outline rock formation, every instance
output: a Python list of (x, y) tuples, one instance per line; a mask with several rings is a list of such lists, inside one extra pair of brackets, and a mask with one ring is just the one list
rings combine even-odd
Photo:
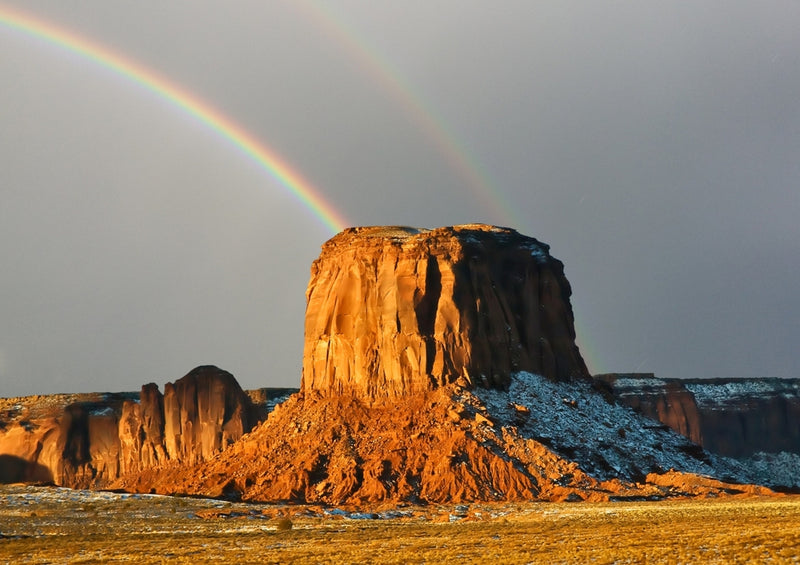
[[(265, 407), (272, 397), (263, 390), (245, 394), (230, 374), (213, 367), (200, 367), (160, 392), (154, 384), (145, 385), (139, 395), (99, 395), (72, 400), (49, 412), (44, 401), (35, 405), (40, 414), (24, 413), (13, 403), (0, 404), (0, 480), (41, 479), (71, 486), (103, 486), (141, 492), (200, 495), (250, 500), (342, 504), (417, 502), (446, 503), (483, 500), (596, 500), (769, 493), (767, 489), (739, 484), (747, 476), (735, 462), (718, 459), (684, 437), (615, 401), (619, 382), (591, 379), (575, 343), (569, 284), (547, 245), (507, 228), (469, 225), (427, 230), (394, 227), (349, 228), (327, 242), (312, 267), (308, 290), (301, 389), (271, 411)], [(690, 438), (703, 422), (696, 395), (672, 387), (638, 404), (649, 405)]]
[(144, 385), (140, 394), (124, 393), (69, 395), (6, 400), (0, 416), (0, 456), (8, 458), (3, 480), (49, 482), (70, 487), (96, 487), (105, 485), (125, 474), (138, 472), (173, 461), (192, 464), (202, 461), (221, 451), (249, 431), (257, 421), (258, 409), (230, 374), (215, 367), (207, 366), (197, 368), (174, 383), (167, 383), (163, 396), (155, 384)]
[(427, 391), (449, 383), (506, 388), (512, 372), (531, 371), (555, 380), (586, 379), (589, 374), (576, 346), (572, 311), (569, 301), (571, 290), (561, 262), (550, 256), (548, 245), (509, 229), (480, 225), (468, 225), (426, 230), (404, 227), (349, 228), (327, 242), (313, 265), (307, 295), (302, 386), (303, 393), (352, 394), (369, 399)]
[[(699, 485), (695, 476), (718, 473), (707, 454), (677, 434), (652, 425), (631, 410), (608, 403), (586, 383), (553, 383), (541, 377), (522, 373), (513, 377), (508, 391), (478, 390), (478, 394), (449, 384), (430, 391), (405, 395), (384, 403), (367, 402), (352, 396), (297, 394), (276, 408), (266, 421), (222, 453), (192, 468), (174, 464), (124, 477), (112, 487), (135, 492), (206, 496), (252, 501), (281, 501), (355, 506), (406, 503), (456, 503), (473, 501), (530, 500), (555, 501), (654, 499), (678, 496), (713, 496), (769, 494), (768, 489), (705, 478)], [(674, 468), (667, 480), (658, 476)]]
[(617, 401), (632, 407), (644, 415), (665, 424), (713, 453), (736, 458), (744, 458), (759, 452), (775, 453), (784, 452), (800, 454), (800, 379), (662, 379), (650, 374), (608, 374), (595, 376), (596, 381), (609, 391)]
[[(546, 245), (505, 228), (472, 225), (426, 230), (410, 228), (353, 228), (328, 241), (312, 267), (307, 299), (302, 390), (275, 409), (263, 423), (225, 451), (192, 468), (174, 464), (123, 477), (113, 486), (132, 491), (203, 495), (241, 499), (337, 504), (495, 500), (607, 500), (615, 498), (768, 492), (757, 487), (736, 486), (709, 479), (700, 485), (679, 471), (735, 477), (736, 469), (718, 464), (698, 446), (626, 408), (610, 402), (594, 389), (574, 341), (570, 291), (561, 263), (550, 256)], [(676, 468), (671, 479), (649, 479)], [(679, 482), (693, 485), (690, 491), (676, 486)]]

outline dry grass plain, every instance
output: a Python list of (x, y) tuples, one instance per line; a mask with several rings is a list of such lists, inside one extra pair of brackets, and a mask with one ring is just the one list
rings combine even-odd
[[(455, 507), (409, 507), (401, 509), (404, 515), (379, 519), (353, 519), (336, 510), (295, 506), (249, 505), (209, 500), (87, 492), (19, 486), (0, 486), (0, 563), (93, 563), (124, 562), (147, 563), (191, 563), (214, 562), (247, 563), (505, 563), (800, 563), (800, 497), (653, 502), (483, 504)], [(281, 521), (290, 518), (292, 529), (280, 529)]]

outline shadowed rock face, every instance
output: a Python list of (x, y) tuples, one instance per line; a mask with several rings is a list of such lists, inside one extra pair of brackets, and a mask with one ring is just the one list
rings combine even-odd
[(616, 400), (633, 408), (644, 415), (663, 423), (713, 453), (738, 458), (746, 457), (759, 452), (776, 453), (781, 452), (800, 453), (800, 379), (669, 379), (655, 378), (653, 374), (608, 374), (595, 376), (596, 382), (608, 390)]
[(0, 455), (0, 484), (25, 482), (34, 483), (41, 483), (45, 484), (52, 483), (52, 475), (49, 470), (45, 467), (36, 463), (32, 463), (22, 458), (11, 455)]
[(588, 371), (575, 343), (573, 315), (569, 300), (571, 288), (563, 273), (563, 264), (549, 255), (549, 246), (510, 229), (474, 224), (426, 230), (404, 227), (372, 227), (347, 229), (327, 242), (312, 267), (307, 296), (302, 392), (322, 394), (353, 394), (366, 399), (428, 391), (449, 383), (505, 389), (513, 371), (530, 371), (560, 382), (588, 378)]
[(250, 430), (253, 424), (248, 417), (250, 400), (231, 374), (212, 367), (201, 367), (191, 373), (192, 378), (185, 378), (166, 385), (164, 396), (164, 431), (166, 450), (170, 458), (190, 463), (205, 459), (218, 452)]

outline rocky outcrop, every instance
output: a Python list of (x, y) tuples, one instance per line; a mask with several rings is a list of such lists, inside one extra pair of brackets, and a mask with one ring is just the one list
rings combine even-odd
[(250, 430), (259, 420), (253, 417), (260, 410), (240, 387), (232, 375), (215, 367), (206, 366), (197, 368), (174, 383), (167, 383), (163, 396), (155, 383), (143, 386), (140, 394), (131, 393), (70, 395), (5, 400), (0, 411), (0, 454), (8, 460), (3, 480), (48, 482), (71, 487), (96, 487), (106, 485), (122, 476), (176, 461), (190, 466), (217, 454)]
[(230, 373), (204, 367), (194, 371), (191, 378), (185, 378), (165, 385), (164, 400), (164, 441), (168, 458), (191, 464), (205, 459), (222, 450), (250, 430), (252, 423), (248, 418), (250, 400)]
[(800, 379), (662, 379), (650, 374), (607, 374), (595, 376), (596, 382), (610, 393), (615, 400), (632, 407), (644, 415), (668, 426), (711, 452), (730, 457), (743, 458), (759, 452), (774, 453), (786, 452), (800, 454)]
[(3, 474), (6, 482), (49, 482), (69, 486), (88, 486), (96, 484), (95, 477), (119, 475), (119, 442), (117, 438), (117, 415), (127, 398), (126, 394), (82, 394), (78, 395), (54, 395), (1, 400), (0, 405), (0, 455), (8, 461), (24, 461), (25, 465), (13, 464), (14, 472), (7, 470)]
[(302, 388), (303, 393), (356, 395), (366, 400), (428, 391), (452, 382), (466, 386), (507, 387), (512, 371), (532, 371), (556, 380), (588, 379), (588, 373), (575, 342), (570, 286), (563, 274), (563, 264), (549, 255), (549, 246), (510, 229), (481, 225), (465, 225), (430, 230), (402, 227), (368, 227), (347, 229), (324, 244), (320, 257), (313, 264), (307, 293)]
[[(275, 409), (265, 421), (229, 449), (192, 468), (174, 465), (123, 477), (113, 486), (131, 491), (200, 495), (248, 500), (340, 504), (416, 502), (443, 503), (484, 500), (599, 500), (769, 492), (757, 487), (734, 486), (710, 479), (698, 482), (691, 473), (710, 475), (720, 471), (706, 452), (679, 435), (607, 400), (594, 388), (575, 344), (569, 287), (561, 263), (550, 256), (546, 245), (505, 228), (472, 225), (426, 230), (393, 227), (349, 228), (326, 243), (312, 269), (307, 298), (302, 390)], [(648, 480), (671, 469), (678, 470), (667, 479)], [(733, 477), (735, 468), (721, 471)]]
[[(508, 229), (477, 224), (427, 230), (408, 228), (352, 228), (327, 241), (312, 268), (307, 296), (306, 329), (301, 389), (279, 405), (253, 430), (254, 414), (268, 412), (269, 394), (243, 393), (230, 375), (213, 367), (200, 367), (160, 393), (155, 385), (146, 385), (138, 398), (121, 396), (75, 402), (48, 418), (19, 418), (0, 433), (0, 453), (13, 473), (51, 473), (55, 482), (72, 486), (104, 486), (132, 491), (213, 496), (248, 500), (340, 504), (447, 503), (484, 500), (591, 500), (768, 494), (768, 489), (731, 483), (742, 482), (739, 466), (716, 458), (678, 434), (613, 401), (613, 384), (591, 380), (575, 343), (569, 286), (561, 263), (550, 256), (547, 245)], [(681, 412), (667, 410), (677, 426), (689, 431), (697, 426), (687, 395)], [(676, 404), (666, 396), (662, 406)], [(38, 464), (28, 469), (20, 461)]]
[(502, 455), (508, 448), (502, 438), (492, 433), (462, 404), (451, 398), (451, 390), (442, 388), (432, 392), (410, 395), (390, 404), (366, 404), (355, 398), (330, 396), (310, 400), (297, 395), (278, 407), (264, 424), (221, 456), (189, 472), (178, 466), (126, 478), (115, 486), (136, 491), (191, 494), (257, 500), (359, 504), (398, 501), (457, 501), (500, 498), (530, 500), (545, 495), (563, 499), (574, 491), (555, 482), (564, 475), (590, 490), (601, 490), (600, 483), (582, 474), (577, 466), (559, 458), (539, 444), (520, 445), (519, 450), (532, 449), (551, 460), (546, 472), (553, 475), (548, 481), (539, 470), (535, 474)]
[[(142, 387), (138, 400), (125, 402), (122, 408), (118, 426), (118, 436), (121, 448), (120, 467), (120, 474), (135, 472), (140, 470), (157, 466), (169, 459), (164, 435), (165, 431), (165, 415), (163, 397), (158, 388), (153, 382)], [(109, 476), (109, 479), (116, 479), (119, 475)]]
[(727, 476), (726, 470), (716, 469), (705, 452), (679, 435), (666, 430), (629, 409), (609, 404), (585, 382), (568, 388), (538, 376), (522, 374), (513, 376), (509, 391), (479, 389), (477, 394), (453, 384), (377, 403), (350, 396), (296, 394), (276, 408), (267, 420), (224, 452), (192, 468), (173, 464), (124, 477), (112, 487), (134, 492), (205, 496), (250, 501), (280, 501), (355, 506), (406, 503), (455, 503), (475, 501), (598, 501), (696, 496), (769, 495), (769, 489), (711, 479), (708, 475)]

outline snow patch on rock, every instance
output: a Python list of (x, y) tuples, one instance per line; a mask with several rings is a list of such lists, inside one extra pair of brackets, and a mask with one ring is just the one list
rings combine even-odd
[(268, 414), (274, 411), (276, 407), (284, 402), (292, 396), (292, 392), (288, 394), (284, 395), (267, 400), (266, 405), (266, 413)]
[(737, 403), (749, 399), (774, 396), (778, 392), (790, 398), (800, 396), (800, 383), (794, 380), (768, 379), (743, 379), (723, 382), (700, 383), (696, 382), (686, 383), (685, 387), (693, 394), (698, 406), (712, 408), (717, 406), (722, 407), (728, 404)]
[[(508, 392), (477, 388), (473, 392), (485, 405), (489, 413), (504, 426), (516, 426), (522, 436), (538, 440), (566, 458), (576, 461), (583, 470), (601, 480), (616, 478), (639, 482), (647, 473), (664, 472), (670, 469), (712, 476), (734, 482), (747, 482), (748, 473), (734, 461), (715, 457), (677, 433), (637, 413), (631, 409), (608, 400), (588, 382), (555, 382), (534, 374), (521, 372), (513, 375)], [(527, 413), (521, 422), (520, 407), (527, 408)]]
[(771, 487), (776, 487), (796, 489), (800, 489), (800, 454), (787, 452), (773, 453), (759, 452), (748, 458), (735, 460), (745, 468), (748, 474), (749, 482), (761, 484)]
[(655, 388), (660, 389), (666, 387), (666, 382), (663, 380), (652, 377), (653, 378), (644, 378), (624, 377), (614, 380), (614, 387), (619, 389), (624, 392), (637, 393), (642, 390), (646, 390)]

